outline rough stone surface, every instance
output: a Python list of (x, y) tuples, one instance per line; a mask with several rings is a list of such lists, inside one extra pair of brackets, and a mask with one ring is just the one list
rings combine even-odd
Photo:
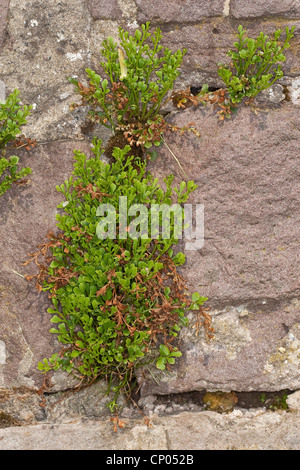
[(88, 5), (92, 15), (94, 19), (111, 20), (120, 20), (121, 18), (122, 12), (120, 8), (117, 0), (113, 0), (109, 2), (102, 0), (88, 0)]
[[(38, 424), (39, 422), (54, 423), (62, 423), (71, 422), (75, 419), (92, 418), (102, 418), (112, 416), (107, 403), (112, 399), (111, 395), (107, 396), (107, 385), (105, 381), (100, 381), (87, 387), (78, 390), (79, 380), (71, 380), (68, 374), (57, 371), (51, 378), (51, 385), (47, 380), (44, 386), (35, 389), (26, 387), (12, 387), (0, 388), (0, 413), (3, 413), (13, 421), (21, 425)], [(137, 410), (127, 406), (122, 413), (122, 416), (126, 417), (130, 416), (137, 417)], [(121, 407), (125, 402), (121, 394), (118, 398), (118, 403)], [(3, 427), (0, 418), (0, 428)], [(62, 377), (57, 380), (57, 375)]]
[[(159, 385), (149, 377), (143, 384), (141, 390), (142, 394), (161, 394), (179, 391), (210, 389), (228, 391), (273, 390), (286, 388), (299, 389), (299, 329), (300, 311), (298, 230), (299, 224), (299, 186), (295, 183), (298, 179), (299, 113), (291, 104), (285, 104), (280, 107), (253, 112), (250, 108), (241, 108), (233, 118), (222, 123), (217, 120), (216, 110), (205, 108), (189, 109), (175, 116), (173, 122), (180, 126), (193, 121), (201, 133), (201, 137), (186, 138), (172, 135), (166, 136), (166, 140), (190, 179), (194, 180), (198, 185), (189, 202), (196, 204), (204, 204), (204, 247), (197, 251), (186, 251), (186, 262), (180, 271), (186, 277), (190, 291), (197, 291), (209, 298), (207, 305), (211, 310), (215, 335), (214, 340), (208, 341), (201, 333), (196, 336), (191, 317), (191, 327), (182, 331), (180, 345), (183, 355), (174, 368), (162, 377), (155, 371)], [(177, 164), (167, 149), (163, 147), (157, 160), (150, 167), (154, 174), (162, 180), (162, 175), (174, 174), (177, 184), (184, 178)], [(185, 246), (182, 240), (180, 249)]]
[(268, 98), (269, 98), (270, 102), (277, 104), (285, 100), (286, 96), (284, 91), (284, 87), (280, 84), (274, 84), (273, 86), (265, 90), (263, 90), (262, 94)]
[[(38, 391), (33, 391), (25, 387), (14, 387), (10, 388), (0, 388), (0, 413), (3, 413), (11, 422), (25, 425), (34, 424), (45, 420), (46, 416), (47, 416), (44, 409), (41, 405), (43, 405), (43, 397), (36, 392)], [(3, 426), (0, 417), (0, 428)]]
[(0, 102), (4, 102), (6, 98), (6, 89), (5, 84), (1, 79), (0, 82)]
[[(298, 281), (299, 274), (297, 240), (299, 216), (298, 210), (299, 188), (296, 183), (298, 176), (299, 111), (288, 102), (278, 107), (259, 109), (243, 107), (230, 119), (220, 122), (217, 117), (217, 109), (210, 107), (190, 108), (176, 115), (171, 121), (180, 127), (192, 122), (201, 134), (200, 138), (170, 133), (164, 138), (179, 160), (188, 177), (197, 183), (198, 187), (188, 201), (196, 204), (203, 203), (205, 207), (205, 247), (198, 252), (186, 253), (188, 259), (182, 273), (193, 273), (192, 288), (200, 287), (218, 303), (273, 299), (298, 297), (300, 287)], [(173, 173), (177, 184), (184, 176), (166, 146), (161, 146), (160, 157), (148, 168), (162, 180), (162, 175)]]
[[(104, 380), (78, 391), (67, 390), (59, 393), (52, 393), (53, 391), (51, 387), (49, 391), (52, 392), (46, 397), (44, 410), (45, 412), (45, 420), (48, 422), (60, 423), (73, 421), (73, 419), (84, 418), (101, 418), (111, 416), (111, 413), (108, 407), (108, 404), (112, 398), (112, 396), (106, 396), (107, 384)], [(118, 399), (118, 404), (121, 406), (125, 403), (121, 395)], [(131, 412), (128, 408), (127, 413)]]
[(7, 17), (9, 4), (10, 0), (2, 0), (0, 6), (0, 48), (1, 48), (5, 39), (5, 36), (7, 24)]
[(28, 259), (28, 254), (37, 251), (37, 245), (44, 242), (49, 230), (55, 230), (57, 206), (61, 201), (61, 194), (56, 191), (55, 186), (62, 183), (69, 177), (73, 167), (73, 150), (78, 149), (89, 153), (90, 147), (89, 143), (77, 142), (70, 143), (66, 142), (37, 146), (27, 154), (25, 150), (17, 152), (23, 165), (32, 167), (32, 174), (27, 184), (20, 186), (15, 184), (1, 199), (1, 240), (6, 242), (1, 242), (0, 305), (0, 340), (6, 344), (6, 362), (0, 365), (0, 386), (13, 387), (25, 386), (31, 388), (39, 387), (43, 379), (41, 374), (37, 370), (37, 362), (51, 354), (55, 344), (49, 332), (49, 317), (47, 312), (50, 302), (46, 293), (39, 295), (32, 285), (21, 276), (28, 273), (33, 274), (35, 270), (30, 264), (26, 267), (21, 264)]
[(76, 420), (72, 423), (52, 424), (39, 424), (34, 426), (12, 427), (0, 430), (0, 450), (113, 450), (152, 450), (156, 451), (163, 450), (299, 450), (300, 434), (299, 412), (288, 413), (284, 412), (248, 411), (235, 410), (226, 415), (208, 411), (197, 413), (182, 413), (178, 415), (158, 417), (154, 415), (151, 419), (151, 427), (145, 425), (142, 419), (123, 419), (124, 427), (115, 432), (111, 420)]
[(135, 0), (138, 8), (138, 17), (139, 22), (144, 22), (149, 21), (153, 23), (157, 22), (162, 23), (170, 23), (168, 22), (181, 23), (196, 22), (208, 17), (222, 16), (224, 7), (224, 1), (220, 0), (184, 0), (179, 2), (176, 0), (170, 0), (166, 2), (162, 0), (158, 0), (155, 2), (150, 2), (146, 0)]
[(230, 5), (230, 13), (233, 18), (239, 19), (258, 18), (263, 17), (267, 18), (269, 17), (294, 18), (299, 19), (300, 13), (300, 5), (298, 0), (284, 0), (280, 2), (276, 0), (261, 0), (258, 2), (255, 0), (231, 0)]
[(0, 77), (6, 84), (8, 94), (15, 88), (20, 89), (22, 102), (33, 105), (32, 113), (28, 120), (27, 135), (40, 141), (71, 138), (75, 139), (82, 138), (81, 130), (78, 124), (78, 113), (71, 113), (69, 110), (71, 103), (79, 100), (74, 94), (74, 87), (67, 80), (67, 76), (76, 76), (91, 64), (89, 60), (90, 54), (89, 44), (90, 30), (90, 15), (85, 3), (80, 0), (74, 0), (70, 11), (68, 0), (47, 2), (47, 9), (43, 2), (10, 0), (9, 21), (7, 29), (9, 36), (0, 56)]
[(294, 411), (299, 412), (300, 410), (300, 391), (298, 391), (288, 396), (287, 401), (288, 406), (291, 411)]

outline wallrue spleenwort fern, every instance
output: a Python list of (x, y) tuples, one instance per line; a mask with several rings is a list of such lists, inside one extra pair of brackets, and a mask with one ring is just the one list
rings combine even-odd
[(282, 33), (281, 29), (275, 31), (273, 40), (262, 32), (256, 39), (247, 38), (245, 29), (240, 24), (237, 35), (238, 39), (234, 44), (236, 51), (229, 50), (227, 55), (232, 59), (231, 67), (219, 65), (218, 73), (225, 83), (232, 103), (240, 103), (244, 97), (252, 98), (262, 91), (270, 87), (279, 79), (283, 77), (283, 73), (280, 62), (284, 62), (286, 58), (283, 52), (290, 47), (289, 41), (293, 38), (294, 26), (290, 29), (286, 27), (286, 38), (282, 46), (278, 42)]
[(8, 159), (4, 157), (0, 158), (0, 197), (11, 187), (11, 185), (15, 182), (25, 177), (32, 172), (30, 168), (23, 168), (18, 172), (18, 167), (19, 157), (15, 156), (12, 156)]
[[(180, 67), (187, 49), (179, 50), (174, 53), (169, 49), (161, 45), (162, 33), (158, 27), (152, 34), (150, 30), (150, 22), (141, 25), (141, 29), (136, 29), (133, 36), (119, 27), (119, 45), (110, 37), (103, 41), (101, 53), (105, 60), (100, 63), (104, 74), (103, 77), (90, 69), (86, 69), (90, 87), (85, 87), (82, 83), (72, 77), (68, 80), (75, 85), (82, 98), (82, 104), (90, 106), (89, 116), (92, 121), (97, 122), (110, 129), (116, 134), (120, 133), (125, 136), (125, 143), (144, 150), (161, 144), (163, 132), (167, 129), (177, 131), (176, 127), (166, 123), (161, 113), (163, 101), (167, 94), (173, 87), (174, 82), (178, 76)], [(198, 134), (191, 124), (182, 131), (191, 131)]]
[(18, 171), (19, 157), (15, 156), (10, 157), (9, 159), (5, 158), (5, 148), (10, 142), (14, 140), (21, 131), (19, 128), (27, 122), (26, 118), (30, 113), (31, 106), (26, 105), (22, 106), (18, 97), (20, 93), (18, 90), (14, 90), (8, 97), (4, 103), (0, 103), (0, 149), (2, 149), (2, 156), (0, 159), (0, 196), (4, 194), (11, 186), (14, 182), (23, 178), (32, 172), (30, 168), (23, 168)]
[[(65, 212), (57, 216), (59, 235), (48, 233), (48, 240), (25, 264), (33, 260), (40, 266), (38, 275), (27, 276), (28, 281), (35, 278), (37, 289), (49, 292), (54, 306), (47, 311), (52, 315), (51, 322), (57, 325), (50, 330), (64, 346), (60, 351), (39, 363), (38, 368), (44, 372), (61, 369), (89, 382), (106, 377), (109, 383), (108, 390), (115, 392), (109, 406), (112, 412), (117, 408), (116, 401), (120, 390), (130, 395), (130, 383), (134, 375), (134, 368), (155, 357), (157, 368), (163, 370), (175, 361), (182, 354), (173, 343), (182, 326), (187, 325), (186, 310), (193, 311), (199, 323), (210, 333), (210, 317), (202, 307), (206, 299), (195, 292), (189, 300), (182, 277), (177, 273), (176, 268), (185, 262), (185, 255), (180, 252), (175, 255), (171, 246), (178, 242), (174, 238), (153, 240), (139, 237), (123, 239), (99, 239), (96, 233), (100, 217), (96, 214), (100, 203), (108, 203), (115, 207), (118, 219), (119, 196), (128, 196), (128, 206), (135, 204), (171, 204), (171, 198), (176, 195), (178, 203), (184, 203), (196, 186), (193, 181), (181, 183), (179, 190), (171, 187), (173, 177), (166, 178), (166, 191), (162, 189), (152, 175), (146, 172), (146, 163), (138, 162), (139, 171), (133, 167), (129, 145), (122, 150), (115, 148), (114, 153), (115, 162), (111, 165), (101, 161), (101, 141), (94, 140), (94, 157), (90, 158), (76, 150), (73, 175), (66, 182), (57, 188), (66, 198), (58, 207)], [(43, 255), (47, 263), (42, 264), (38, 258)], [(116, 227), (120, 229), (119, 220)]]
[(189, 86), (187, 89), (173, 92), (169, 98), (177, 108), (184, 108), (191, 106), (205, 105), (209, 103), (219, 108), (218, 115), (220, 120), (231, 117), (232, 112), (237, 110), (236, 104), (241, 102), (244, 97), (253, 98), (262, 91), (270, 87), (279, 79), (283, 77), (283, 72), (279, 62), (283, 62), (287, 59), (283, 53), (290, 45), (289, 41), (293, 38), (294, 26), (290, 29), (286, 27), (286, 38), (281, 47), (278, 42), (281, 36), (282, 30), (277, 30), (274, 34), (274, 39), (272, 40), (262, 32), (255, 40), (247, 37), (244, 28), (240, 24), (237, 35), (238, 39), (234, 44), (236, 51), (229, 50), (227, 54), (232, 60), (230, 66), (225, 66), (219, 63), (218, 74), (222, 79), (227, 87), (213, 91), (209, 91), (208, 85), (204, 84), (201, 90), (198, 94), (194, 95)]

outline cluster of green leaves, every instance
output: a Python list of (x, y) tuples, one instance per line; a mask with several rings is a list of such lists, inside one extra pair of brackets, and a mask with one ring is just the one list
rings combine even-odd
[(283, 52), (290, 47), (289, 41), (292, 39), (295, 26), (290, 29), (286, 26), (286, 39), (282, 45), (278, 44), (282, 31), (280, 28), (274, 34), (274, 39), (271, 39), (262, 32), (256, 39), (248, 38), (245, 29), (240, 24), (237, 36), (239, 40), (234, 43), (235, 51), (229, 50), (227, 55), (232, 59), (230, 66), (219, 65), (218, 73), (226, 85), (232, 103), (240, 103), (244, 97), (252, 98), (262, 91), (270, 87), (279, 79), (283, 77), (283, 71), (280, 62), (284, 62), (286, 58)]
[(27, 123), (26, 117), (30, 114), (31, 106), (21, 105), (19, 97), (20, 92), (18, 90), (14, 90), (3, 103), (0, 103), (0, 149), (2, 149), (2, 156), (0, 159), (0, 196), (6, 192), (14, 182), (23, 178), (32, 172), (30, 168), (23, 168), (18, 170), (19, 157), (13, 156), (8, 159), (5, 156), (5, 149), (10, 142), (15, 140), (15, 138), (21, 133), (21, 126)]
[(4, 148), (9, 142), (15, 139), (17, 135), (21, 133), (21, 126), (27, 123), (26, 117), (30, 114), (30, 110), (32, 109), (32, 106), (22, 105), (19, 98), (20, 91), (16, 89), (11, 93), (3, 103), (0, 103), (0, 149)]
[(179, 74), (179, 69), (186, 51), (177, 50), (174, 54), (169, 48), (161, 46), (162, 33), (158, 27), (152, 34), (150, 30), (150, 22), (141, 25), (141, 29), (136, 29), (133, 36), (119, 27), (119, 45), (110, 37), (104, 40), (102, 46), (102, 55), (104, 59), (100, 64), (104, 72), (103, 77), (90, 69), (85, 69), (91, 85), (87, 90), (82, 84), (73, 78), (69, 78), (70, 82), (74, 84), (86, 103), (91, 105), (90, 118), (113, 130), (126, 126), (131, 123), (136, 124), (136, 129), (142, 132), (146, 124), (148, 131), (148, 139), (142, 139), (148, 149), (151, 145), (160, 145), (160, 134), (153, 137), (151, 124), (157, 121), (164, 97), (173, 87), (174, 82)]
[(284, 392), (283, 391), (281, 395), (276, 395), (270, 398), (267, 398), (266, 394), (262, 393), (260, 396), (260, 401), (265, 405), (267, 409), (274, 411), (279, 410), (288, 410), (288, 404), (287, 402), (288, 394)]
[(175, 357), (179, 357), (183, 354), (179, 351), (177, 350), (170, 351), (170, 350), (166, 345), (162, 344), (160, 344), (159, 351), (160, 355), (157, 361), (157, 368), (161, 370), (165, 370), (166, 366), (166, 365), (175, 363)]
[[(126, 195), (129, 208), (136, 204), (170, 204), (174, 196), (180, 202), (186, 201), (190, 193), (196, 189), (194, 182), (182, 183), (179, 188), (172, 189), (172, 177), (165, 178), (166, 190), (162, 189), (152, 175), (146, 171), (146, 163), (138, 162), (138, 169), (133, 166), (129, 145), (123, 149), (115, 148), (114, 152), (115, 162), (111, 165), (101, 161), (102, 150), (100, 141), (94, 140), (93, 158), (89, 158), (83, 153), (76, 151), (73, 175), (56, 189), (66, 197), (58, 207), (64, 211), (57, 216), (61, 238), (54, 237), (50, 245), (52, 260), (46, 275), (42, 279), (42, 290), (50, 292), (54, 307), (48, 310), (52, 315), (51, 321), (57, 325), (49, 331), (57, 335), (59, 341), (65, 345), (61, 351), (40, 362), (38, 367), (42, 371), (62, 369), (85, 379), (94, 380), (99, 377), (107, 377), (115, 396), (110, 403), (111, 410), (115, 409), (117, 397), (121, 389), (126, 390), (132, 376), (134, 367), (148, 357), (155, 357), (157, 368), (164, 369), (167, 364), (171, 364), (182, 354), (172, 343), (183, 325), (187, 325), (186, 310), (200, 312), (206, 299), (195, 292), (190, 300), (180, 283), (176, 267), (186, 262), (182, 252), (175, 254), (171, 246), (178, 242), (173, 236), (167, 240), (161, 236), (154, 240), (142, 237), (110, 238), (98, 239), (97, 230), (100, 219), (98, 208), (100, 203), (109, 204), (116, 209), (118, 230), (121, 223), (119, 219), (119, 198)], [(46, 274), (43, 266), (41, 272)]]
[(0, 197), (11, 187), (11, 185), (15, 182), (25, 177), (31, 173), (31, 169), (27, 167), (25, 168), (21, 168), (18, 172), (18, 168), (19, 156), (12, 156), (8, 159), (4, 157), (0, 158)]

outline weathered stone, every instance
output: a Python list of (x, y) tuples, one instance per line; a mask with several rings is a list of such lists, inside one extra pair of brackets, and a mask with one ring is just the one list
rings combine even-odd
[[(191, 108), (175, 115), (172, 122), (180, 127), (192, 122), (201, 134), (200, 138), (189, 134), (190, 138), (172, 133), (167, 135), (165, 140), (179, 160), (188, 177), (198, 183), (198, 188), (190, 197), (190, 203), (203, 203), (205, 207), (205, 247), (198, 252), (186, 252), (187, 261), (183, 269), (183, 274), (194, 273), (193, 289), (202, 285), (206, 296), (214, 299), (214, 304), (253, 300), (283, 299), (296, 297), (299, 292), (297, 281), (299, 273), (297, 243), (299, 186), (293, 184), (298, 176), (297, 164), (299, 132), (299, 111), (288, 102), (278, 108), (257, 110), (242, 106), (231, 119), (220, 122), (217, 115), (218, 108), (208, 107)], [(175, 182), (180, 182), (183, 177), (179, 167), (166, 147), (162, 145), (159, 158), (148, 168), (162, 180), (163, 175), (171, 173), (175, 175)], [(213, 251), (216, 262), (210, 261)]]
[(72, 102), (80, 100), (74, 93), (74, 87), (67, 80), (67, 76), (78, 76), (89, 64), (89, 12), (81, 0), (74, 0), (71, 11), (67, 0), (48, 2), (46, 9), (43, 2), (10, 0), (8, 32), (10, 40), (6, 42), (0, 56), (1, 78), (5, 81), (8, 95), (15, 88), (19, 88), (21, 100), (25, 103), (33, 105), (32, 113), (28, 120), (27, 131), (32, 138), (40, 141), (82, 137), (77, 113), (71, 113), (69, 109)]
[(75, 93), (75, 87), (67, 81), (67, 77), (77, 77), (84, 83), (86, 79), (85, 68), (90, 67), (98, 70), (99, 65), (101, 42), (110, 35), (117, 39), (118, 24), (108, 20), (99, 20), (92, 24), (89, 10), (82, 0), (73, 0), (71, 12), (69, 0), (51, 2), (44, 8), (43, 2), (11, 0), (8, 29), (10, 40), (6, 42), (0, 56), (1, 78), (6, 82), (7, 94), (17, 87), (20, 91), (20, 95), (22, 102), (33, 106), (26, 128), (26, 135), (43, 142), (51, 140), (64, 139), (81, 139), (85, 137), (84, 127), (88, 111), (86, 107), (69, 110), (72, 104), (81, 102), (80, 96)]
[(158, 0), (155, 2), (150, 2), (146, 0), (135, 0), (138, 8), (138, 15), (137, 17), (139, 22), (144, 22), (149, 21), (153, 23), (157, 22), (164, 23), (174, 22), (183, 24), (189, 22), (196, 22), (209, 17), (222, 16), (224, 7), (224, 0), (186, 0), (182, 1), (170, 0), (166, 2), (162, 0)]
[(10, 0), (2, 0), (0, 6), (0, 49), (2, 46), (4, 41), (7, 24), (7, 17), (9, 4)]
[[(118, 427), (118, 432), (114, 431), (113, 423), (109, 419), (105, 421), (101, 420), (83, 421), (78, 420), (72, 424), (50, 425), (45, 424), (32, 426), (26, 426), (26, 432), (18, 433), (18, 428), (14, 427), (5, 429), (0, 429), (0, 449), (17, 449), (21, 450), (24, 445), (28, 450), (39, 449), (65, 449), (91, 450), (95, 449), (108, 450), (152, 450), (150, 449), (162, 450), (167, 448), (167, 439), (166, 434), (161, 424), (159, 424), (152, 429), (148, 428), (141, 420), (131, 420), (126, 422), (126, 430)], [(11, 431), (15, 431), (14, 436), (11, 435)], [(45, 440), (45, 432), (48, 436)]]
[[(273, 353), (269, 356), (267, 361), (264, 366), (264, 370), (270, 380), (275, 384), (279, 384), (284, 380), (290, 379), (294, 376), (293, 385), (289, 385), (291, 389), (298, 389), (297, 385), (299, 378), (300, 358), (299, 354), (300, 348), (300, 323), (296, 323), (282, 339), (276, 344), (276, 348)], [(298, 315), (298, 320), (300, 320)], [(288, 375), (288, 377), (284, 376)]]
[(263, 90), (262, 94), (267, 97), (270, 101), (271, 102), (276, 104), (281, 102), (285, 100), (286, 98), (283, 86), (280, 84), (274, 84), (273, 86), (265, 90)]
[(92, 15), (94, 19), (109, 20), (115, 20), (120, 21), (122, 18), (122, 11), (120, 8), (117, 0), (112, 0), (108, 2), (101, 0), (88, 0), (88, 5)]
[[(12, 420), (11, 426), (16, 425), (13, 423), (17, 422), (24, 425), (35, 424), (46, 419), (46, 414), (43, 405), (43, 396), (36, 391), (31, 390), (25, 387), (20, 387), (16, 388), (14, 387), (10, 389), (6, 388), (0, 388), (0, 410), (4, 415)], [(0, 418), (0, 427), (3, 427), (1, 422)], [(6, 424), (10, 424), (8, 420)]]
[(1, 79), (0, 82), (0, 102), (4, 102), (6, 98), (6, 89), (5, 84)]
[(110, 36), (117, 42), (118, 40), (118, 23), (109, 20), (103, 21), (98, 21), (94, 24), (90, 34), (90, 45), (91, 55), (90, 59), (91, 63), (91, 68), (101, 74), (104, 74), (99, 64), (101, 57), (101, 51), (100, 51), (103, 40)]
[(38, 294), (34, 287), (34, 283), (30, 284), (21, 276), (25, 274), (34, 274), (35, 268), (31, 264), (26, 267), (21, 264), (28, 259), (28, 254), (37, 251), (37, 245), (44, 242), (49, 230), (55, 230), (56, 224), (55, 216), (58, 210), (57, 205), (61, 200), (61, 194), (56, 191), (55, 186), (64, 182), (70, 175), (73, 168), (73, 149), (85, 150), (89, 155), (90, 147), (89, 143), (65, 143), (54, 143), (47, 146), (39, 145), (28, 153), (23, 149), (16, 152), (24, 166), (29, 166), (33, 169), (28, 183), (21, 186), (15, 185), (1, 197), (0, 207), (1, 227), (1, 239), (0, 306), (1, 341), (5, 342), (6, 350), (6, 363), (0, 365), (0, 386), (5, 387), (16, 387), (25, 386), (29, 388), (37, 388), (43, 383), (43, 376), (37, 369), (37, 363), (44, 358), (52, 354), (56, 344), (49, 332), (49, 316), (46, 309), (51, 305), (46, 293)]
[[(180, 345), (183, 355), (167, 374), (152, 371), (160, 385), (149, 377), (142, 383), (141, 394), (163, 394), (205, 389), (210, 390), (237, 391), (295, 389), (300, 388), (298, 324), (300, 318), (299, 287), (299, 252), (298, 248), (299, 186), (295, 183), (298, 178), (299, 112), (290, 104), (286, 103), (279, 108), (253, 112), (250, 108), (242, 107), (233, 118), (222, 123), (217, 118), (216, 111), (209, 108), (191, 108), (174, 116), (173, 122), (182, 127), (192, 121), (201, 133), (201, 138), (187, 138), (168, 134), (165, 139), (187, 174), (199, 185), (189, 201), (194, 204), (204, 204), (205, 222), (205, 246), (197, 251), (186, 251), (186, 262), (181, 269), (190, 289), (208, 297), (207, 307), (211, 310), (216, 339), (208, 341), (201, 332), (198, 337), (191, 316), (191, 328), (182, 330)], [(159, 158), (149, 167), (159, 179), (168, 174), (174, 174), (177, 184), (184, 178), (176, 162), (166, 148), (162, 147)], [(184, 250), (184, 240), (178, 247)]]
[(290, 394), (287, 398), (287, 404), (290, 411), (299, 412), (300, 410), (300, 391), (297, 391), (292, 394)]
[[(193, 451), (200, 450), (299, 450), (300, 428), (299, 413), (274, 412), (261, 410), (252, 412), (248, 411), (235, 410), (228, 414), (221, 414), (209, 411), (197, 413), (186, 412), (170, 416), (152, 417), (149, 426), (145, 425), (142, 419), (122, 419), (122, 424), (126, 426), (114, 432), (114, 424), (110, 419), (102, 420), (77, 419), (70, 423), (52, 424), (42, 424), (0, 429), (0, 450), (109, 450), (112, 458), (114, 450), (151, 450), (155, 451), (164, 450), (172, 450), (176, 451), (189, 450)], [(105, 455), (102, 463), (107, 463)]]
[[(45, 420), (48, 422), (66, 422), (85, 417), (90, 418), (101, 418), (111, 416), (111, 412), (108, 406), (109, 402), (113, 399), (113, 394), (107, 395), (107, 385), (106, 381), (101, 381), (87, 387), (83, 387), (80, 391), (76, 388), (64, 390), (58, 393), (52, 393), (52, 386), (49, 390), (50, 394), (46, 397), (44, 406)], [(117, 401), (121, 409), (125, 399), (120, 394)]]
[[(114, 398), (112, 392), (107, 396), (107, 383), (104, 381), (99, 381), (86, 387), (78, 388), (80, 380), (77, 379), (71, 384), (67, 377), (59, 381), (60, 388), (51, 385), (55, 382), (56, 371), (51, 377), (50, 381), (48, 380), (38, 389), (23, 387), (0, 388), (0, 412), (23, 425), (36, 424), (40, 422), (55, 423), (69, 422), (75, 419), (87, 418), (102, 418), (111, 416), (111, 412), (108, 406), (109, 402)], [(124, 398), (121, 393), (117, 400), (120, 410), (119, 416), (127, 416), (136, 417), (138, 409), (127, 406), (123, 412), (122, 408), (124, 404)]]
[(164, 430), (166, 431), (168, 436), (169, 448), (175, 450), (179, 449), (192, 450), (248, 450), (295, 449), (299, 448), (299, 438), (300, 426), (298, 421), (299, 415), (258, 411), (254, 412), (243, 412), (235, 409), (232, 413), (224, 414), (209, 412), (195, 414), (185, 413), (165, 420)]
[(276, 0), (261, 0), (258, 2), (255, 0), (247, 0), (247, 3), (243, 0), (231, 0), (230, 5), (230, 14), (233, 18), (240, 19), (260, 18), (261, 17), (267, 18), (274, 17), (296, 19), (300, 19), (300, 5), (298, 0), (284, 0), (280, 2)]

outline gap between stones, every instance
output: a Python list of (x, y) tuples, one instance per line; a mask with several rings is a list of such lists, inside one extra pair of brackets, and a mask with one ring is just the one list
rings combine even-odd
[(171, 394), (162, 396), (148, 397), (143, 397), (140, 401), (144, 402), (144, 411), (150, 410), (158, 414), (172, 414), (184, 411), (214, 411), (220, 413), (227, 413), (237, 409), (249, 410), (258, 409), (276, 410), (283, 409), (287, 395), (288, 396), (296, 391), (287, 389), (273, 392), (256, 391), (246, 392), (220, 392), (194, 391), (176, 394)]
[[(187, 411), (191, 412), (212, 411), (220, 413), (228, 413), (234, 410), (247, 410), (264, 409), (273, 411), (282, 410), (289, 411), (285, 401), (289, 394), (293, 394), (296, 390), (282, 389), (284, 390), (274, 391), (228, 392), (217, 391), (211, 392), (205, 390), (199, 391), (194, 391), (161, 395), (150, 395), (141, 397), (140, 394), (133, 391), (132, 397), (134, 401), (145, 416), (156, 414), (160, 416), (178, 414)], [(59, 396), (57, 403), (67, 400), (70, 392), (73, 397), (77, 393), (71, 390), (67, 390), (54, 392), (48, 391), (44, 393), (44, 398), (46, 402), (48, 397)], [(131, 416), (135, 415), (137, 411), (137, 407), (130, 403), (120, 412), (120, 416)], [(56, 407), (53, 401), (51, 407)], [(45, 410), (47, 416), (47, 404)]]
[[(157, 396), (150, 396), (140, 397), (137, 393), (133, 398), (138, 407), (131, 403), (123, 408), (120, 412), (120, 418), (138, 419), (142, 416), (151, 418), (154, 414), (161, 417), (165, 416), (178, 415), (184, 412), (193, 412), (198, 413), (204, 411), (210, 411), (225, 414), (235, 411), (241, 413), (248, 410), (254, 412), (260, 409), (263, 411), (289, 411), (286, 402), (287, 396), (296, 392), (290, 389), (272, 392), (255, 391), (247, 392), (218, 392), (194, 391), (182, 393)], [(10, 410), (0, 409), (0, 429), (10, 427), (32, 425), (40, 423), (55, 423), (57, 418), (53, 417), (51, 412), (58, 404), (62, 405), (66, 400), (66, 406), (63, 420), (69, 421), (68, 413), (74, 418), (74, 413), (80, 415), (82, 419), (86, 418), (93, 419), (106, 418), (108, 414), (104, 409), (99, 413), (96, 409), (94, 414), (89, 410), (85, 416), (85, 407), (84, 403), (80, 404), (81, 412), (69, 409), (68, 402), (68, 398), (75, 396), (77, 392), (71, 389), (52, 392), (47, 390), (42, 394), (39, 393), (41, 410), (40, 416), (36, 416), (31, 419), (25, 421)], [(27, 399), (31, 396), (37, 392), (27, 391)], [(24, 397), (15, 398), (24, 402)], [(57, 397), (54, 402), (51, 398)], [(213, 401), (211, 396), (216, 397)], [(210, 401), (206, 398), (208, 394)]]

